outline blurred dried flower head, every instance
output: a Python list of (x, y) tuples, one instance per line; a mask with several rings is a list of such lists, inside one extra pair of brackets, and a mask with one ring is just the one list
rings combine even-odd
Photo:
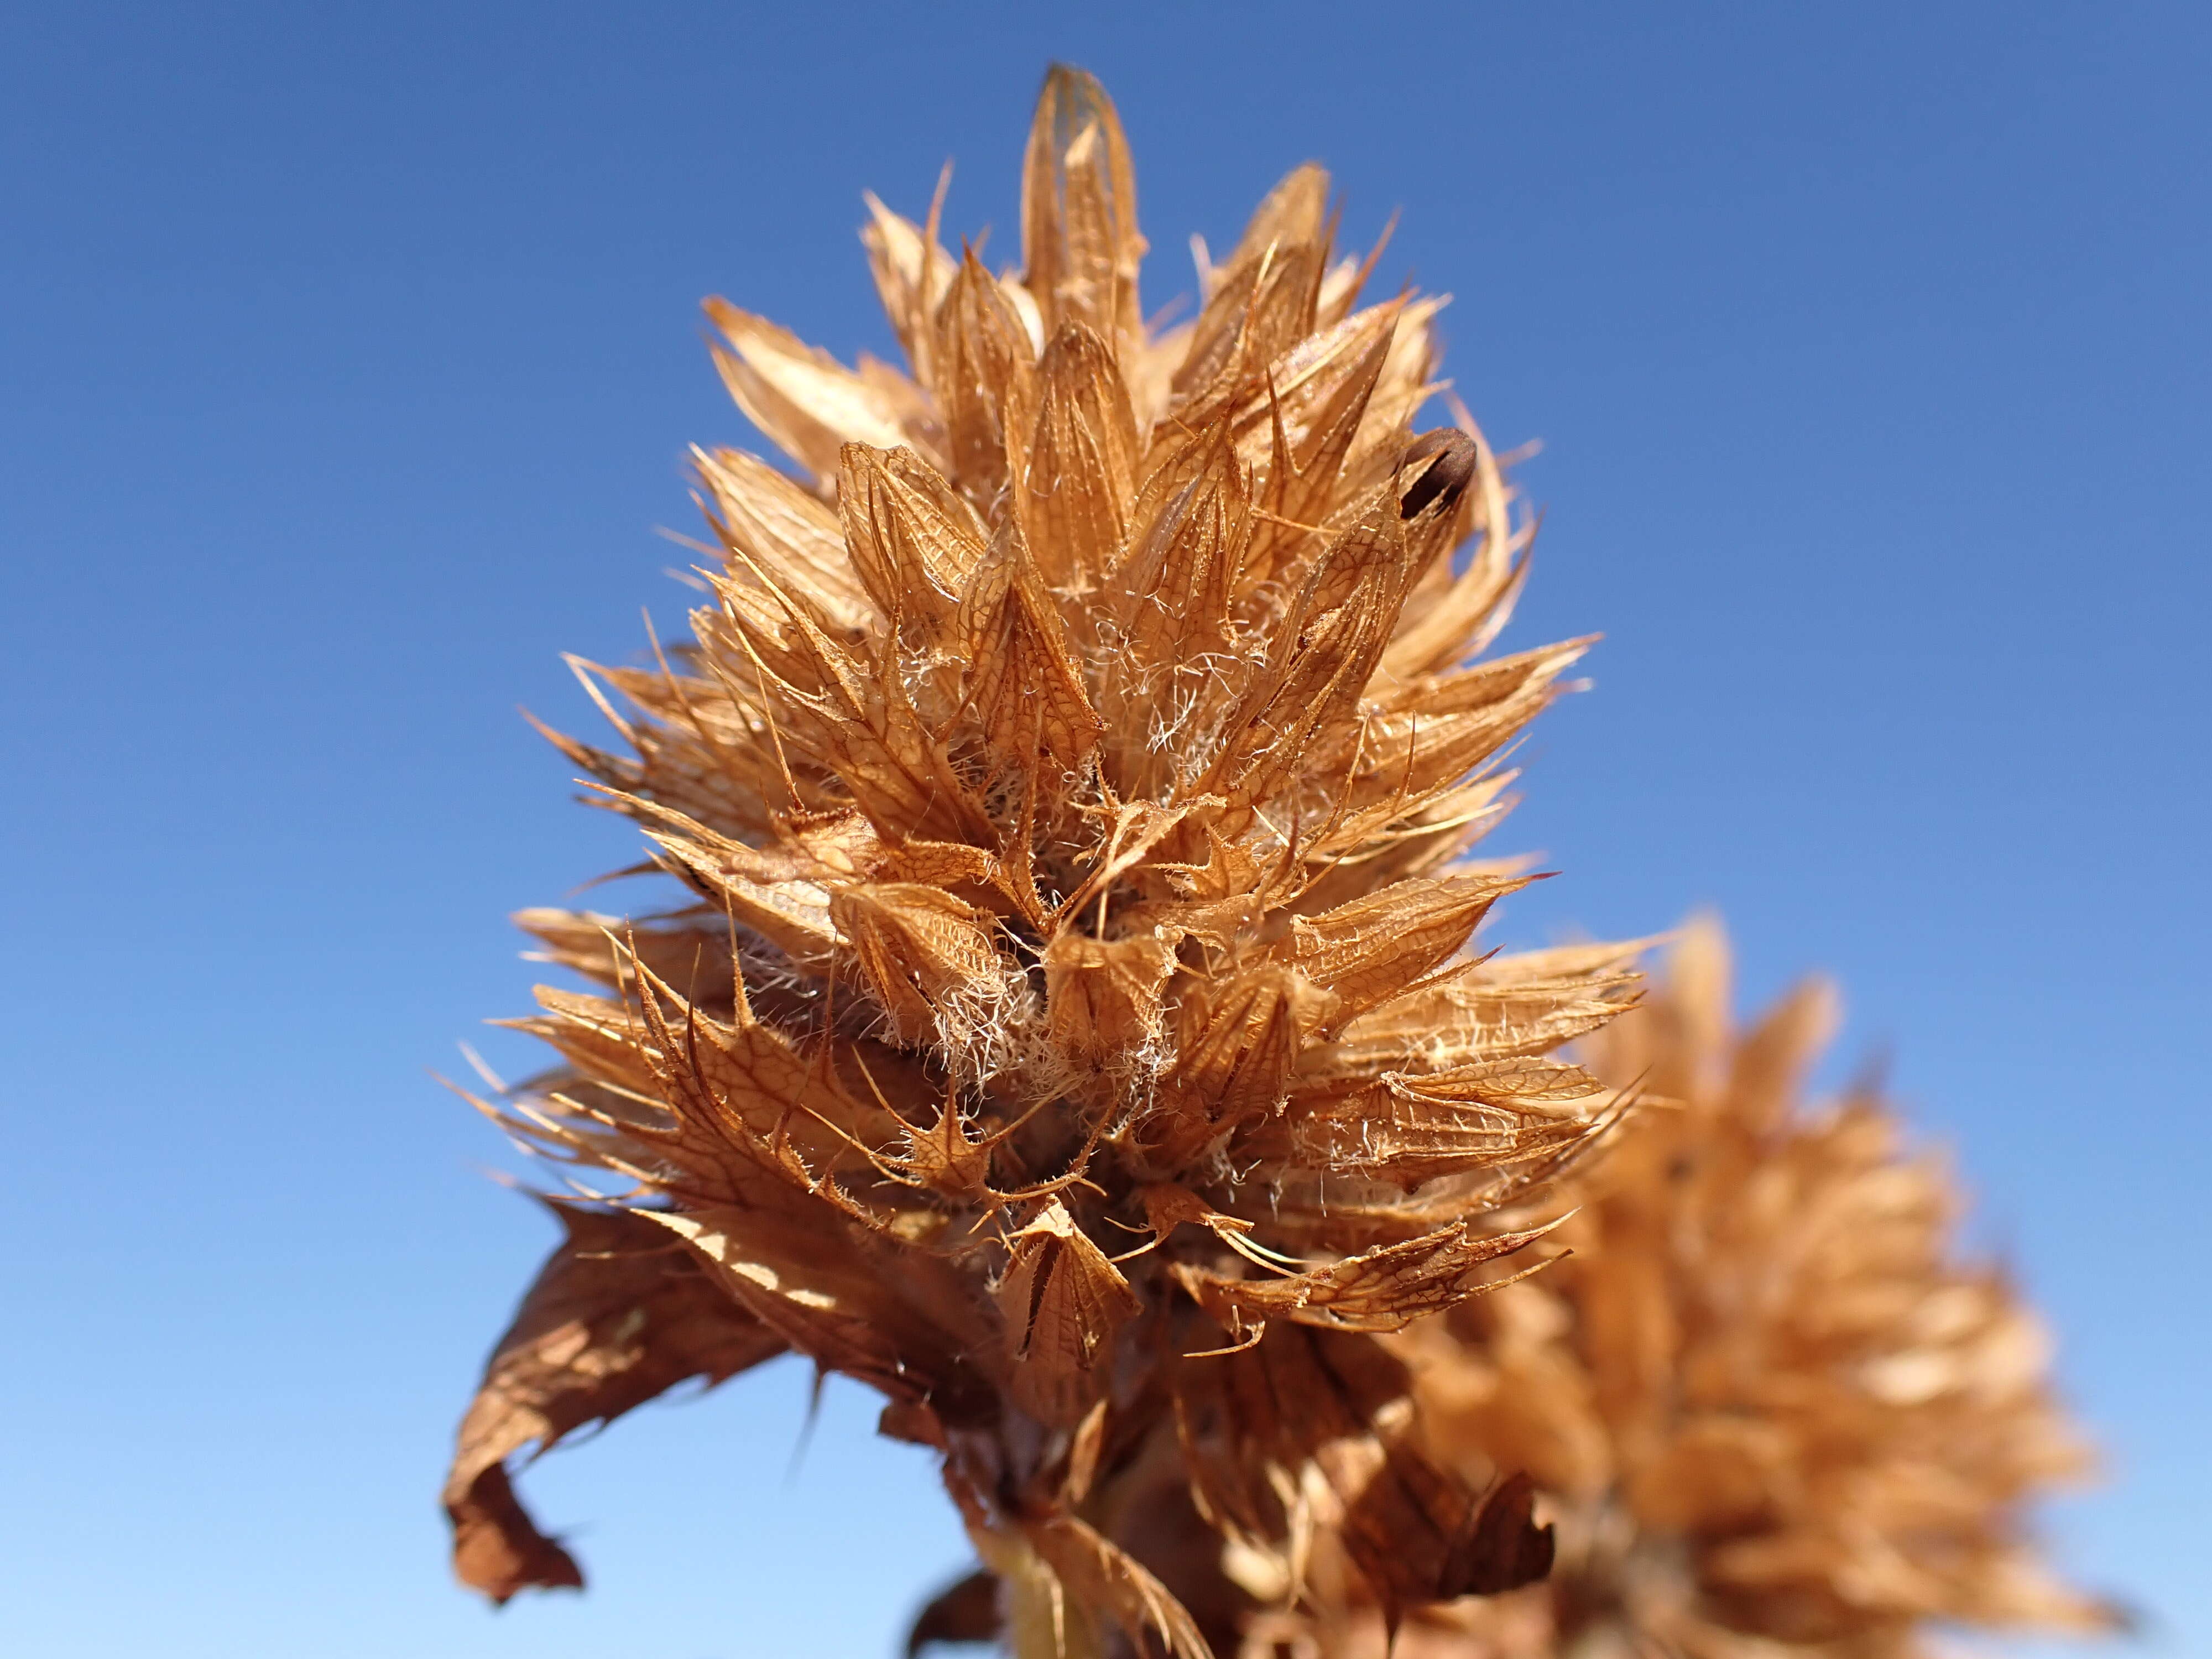
[(1580, 642), (1479, 661), (1518, 592), (1527, 540), (1495, 458), (1471, 423), (1417, 434), (1414, 413), (1438, 392), (1431, 298), (1360, 302), (1368, 260), (1337, 257), (1322, 170), (1291, 172), (1218, 264), (1200, 250), (1196, 317), (1167, 329), (1145, 320), (1132, 162), (1114, 108), (1089, 76), (1056, 69), (1047, 80), (1025, 154), (1019, 271), (939, 245), (943, 191), (919, 225), (872, 201), (862, 240), (908, 366), (842, 366), (757, 316), (712, 301), (726, 386), (799, 475), (728, 449), (694, 458), (719, 556), (690, 640), (647, 670), (583, 668), (621, 750), (556, 738), (690, 894), (681, 907), (635, 920), (545, 909), (522, 918), (551, 960), (599, 982), (598, 994), (544, 988), (528, 1021), (563, 1064), (486, 1108), (597, 1195), (559, 1203), (568, 1232), (493, 1358), (446, 1491), (461, 1576), (495, 1597), (580, 1578), (517, 1504), (504, 1460), (696, 1376), (714, 1381), (787, 1349), (884, 1392), (884, 1431), (940, 1449), (945, 1483), (994, 1578), (952, 1590), (925, 1615), (921, 1635), (1006, 1634), (1022, 1654), (1225, 1650), (1247, 1607), (1212, 1571), (1224, 1545), (1294, 1559), (1325, 1528), (1376, 1603), (1395, 1611), (1540, 1577), (1552, 1555), (1524, 1480), (1470, 1481), (1414, 1443), (1406, 1367), (1377, 1337), (1484, 1290), (1538, 1234), (1484, 1223), (1592, 1140), (1615, 1096), (1554, 1051), (1622, 1006), (1632, 951), (1607, 945), (1486, 960), (1468, 943), (1491, 905), (1531, 878), (1465, 855), (1508, 808), (1501, 751), (1555, 694)]
[[(1687, 928), (1662, 991), (1586, 1045), (1592, 1071), (1608, 1080), (1641, 1079), (1658, 1097), (1573, 1183), (1581, 1208), (1556, 1234), (1574, 1253), (1549, 1273), (1413, 1327), (1398, 1343), (1431, 1450), (1468, 1479), (1498, 1467), (1528, 1471), (1558, 1524), (1558, 1562), (1549, 1583), (1515, 1595), (1418, 1613), (1397, 1637), (1401, 1659), (1680, 1655), (1691, 1659), (1768, 1659), (1794, 1654), (1872, 1659), (1924, 1654), (1929, 1622), (2081, 1632), (2111, 1627), (2112, 1612), (2048, 1577), (2025, 1535), (2027, 1505), (2086, 1468), (2085, 1450), (2048, 1390), (2045, 1332), (1999, 1273), (1954, 1259), (1955, 1187), (1937, 1161), (1903, 1152), (1897, 1116), (1869, 1084), (1814, 1110), (1800, 1103), (1804, 1076), (1832, 1030), (1834, 1000), (1819, 983), (1799, 988), (1741, 1036), (1730, 1030), (1728, 948), (1716, 924)], [(1322, 1565), (1304, 1611), (1261, 1618), (1243, 1650), (1249, 1659), (1381, 1659), (1383, 1621), (1359, 1584)], [(1231, 1555), (1231, 1574), (1263, 1592), (1276, 1563)]]

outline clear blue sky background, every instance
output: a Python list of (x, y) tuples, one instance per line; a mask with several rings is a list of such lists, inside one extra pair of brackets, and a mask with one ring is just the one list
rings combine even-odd
[(1187, 233), (1222, 244), (1281, 171), (1310, 155), (1336, 169), (1358, 241), (1406, 208), (1383, 276), (1443, 289), (1457, 383), (1501, 444), (1545, 441), (1522, 478), (1548, 514), (1519, 642), (1601, 629), (1596, 690), (1547, 720), (1508, 846), (1540, 848), (1565, 876), (1514, 905), (1508, 939), (1651, 931), (1707, 902), (1733, 921), (1749, 997), (1820, 967), (1846, 983), (1850, 1054), (1883, 1050), (1926, 1138), (1956, 1150), (1985, 1243), (2010, 1261), (2062, 1332), (2063, 1384), (2111, 1451), (2110, 1481), (2049, 1517), (2065, 1556), (2151, 1610), (2150, 1653), (2211, 1653), (2208, 1299), (2206, 612), (2212, 356), (2212, 11), (2180, 5), (882, 7), (14, 5), (0, 22), (0, 1076), (11, 1192), (0, 1210), (0, 1646), (39, 1656), (601, 1656), (617, 1641), (678, 1656), (886, 1654), (914, 1595), (965, 1553), (921, 1460), (867, 1438), (867, 1402), (839, 1388), (794, 1474), (806, 1377), (787, 1364), (548, 1460), (526, 1483), (548, 1522), (573, 1528), (594, 1589), (489, 1613), (449, 1585), (434, 1497), (453, 1416), (550, 1230), (480, 1173), (504, 1147), (428, 1078), (532, 982), (503, 918), (630, 855), (621, 826), (568, 805), (567, 770), (514, 711), (589, 724), (556, 653), (624, 659), (684, 606), (657, 525), (690, 528), (681, 447), (750, 439), (708, 370), (694, 304), (720, 290), (843, 354), (885, 345), (854, 236), (864, 185), (918, 213), (943, 157), (958, 161), (950, 221), (1012, 258), (1018, 146), (1042, 69), (1062, 56), (1105, 76), (1137, 147), (1152, 303), (1189, 288)]

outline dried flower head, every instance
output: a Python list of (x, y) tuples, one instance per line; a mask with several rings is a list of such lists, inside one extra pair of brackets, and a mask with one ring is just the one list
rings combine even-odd
[[(1499, 1467), (1528, 1471), (1558, 1522), (1558, 1564), (1549, 1583), (1510, 1597), (1425, 1611), (1398, 1634), (1404, 1659), (1678, 1654), (1692, 1659), (1768, 1659), (1790, 1653), (1873, 1659), (1921, 1654), (1929, 1621), (2079, 1632), (2109, 1627), (2111, 1611), (2056, 1583), (2024, 1533), (2026, 1504), (2085, 1467), (2085, 1452), (2048, 1390), (2045, 1334), (2000, 1273), (1955, 1259), (1955, 1188), (1939, 1163), (1903, 1152), (1896, 1115), (1869, 1084), (1814, 1111), (1800, 1104), (1802, 1080), (1834, 1022), (1832, 995), (1819, 983), (1798, 989), (1741, 1037), (1729, 1030), (1728, 949), (1716, 925), (1686, 930), (1662, 991), (1589, 1043), (1591, 1069), (1606, 1079), (1638, 1078), (1675, 1104), (1644, 1110), (1573, 1183), (1582, 1207), (1557, 1234), (1574, 1252), (1553, 1271), (1410, 1329), (1398, 1345), (1431, 1449), (1469, 1479)], [(1256, 1620), (1243, 1651), (1253, 1658), (1381, 1659), (1386, 1636), (1360, 1584), (1322, 1568), (1305, 1608)], [(1245, 1557), (1228, 1565), (1262, 1590), (1268, 1564)]]
[(626, 753), (555, 739), (644, 830), (689, 902), (636, 921), (547, 909), (523, 924), (599, 993), (544, 989), (527, 1029), (559, 1051), (562, 1069), (487, 1107), (517, 1136), (613, 1189), (563, 1211), (570, 1230), (493, 1359), (447, 1492), (462, 1576), (495, 1596), (579, 1576), (514, 1502), (503, 1460), (694, 1375), (714, 1380), (786, 1348), (884, 1393), (884, 1431), (941, 1449), (945, 1481), (1002, 1592), (951, 1595), (925, 1621), (932, 1633), (1005, 1618), (1018, 1649), (1079, 1655), (1158, 1642), (1187, 1656), (1234, 1637), (1233, 1609), (1182, 1603), (1186, 1535), (1288, 1551), (1326, 1524), (1391, 1608), (1525, 1583), (1549, 1564), (1524, 1483), (1471, 1486), (1406, 1437), (1407, 1373), (1376, 1337), (1474, 1295), (1540, 1231), (1483, 1224), (1589, 1142), (1614, 1097), (1553, 1049), (1611, 1018), (1631, 981), (1622, 947), (1485, 960), (1468, 944), (1490, 907), (1530, 878), (1465, 855), (1509, 805), (1500, 752), (1555, 694), (1580, 642), (1477, 662), (1518, 592), (1527, 540), (1494, 456), (1471, 424), (1417, 434), (1413, 416), (1436, 393), (1432, 298), (1359, 303), (1368, 262), (1335, 257), (1326, 174), (1308, 165), (1282, 181), (1218, 265), (1200, 256), (1199, 314), (1168, 330), (1141, 316), (1133, 174), (1115, 112), (1089, 76), (1056, 69), (1045, 83), (1024, 162), (1019, 273), (939, 245), (943, 191), (919, 226), (872, 200), (863, 240), (909, 373), (867, 358), (850, 370), (753, 314), (712, 301), (726, 384), (800, 476), (727, 449), (696, 453), (702, 500), (722, 556), (689, 642), (649, 670), (584, 670)]

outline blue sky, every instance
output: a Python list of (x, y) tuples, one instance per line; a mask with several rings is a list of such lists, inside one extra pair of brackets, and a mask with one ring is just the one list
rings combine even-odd
[(0, 983), (0, 1096), (16, 1184), (0, 1215), (10, 1360), (0, 1371), (0, 1562), (12, 1648), (78, 1656), (597, 1655), (644, 1632), (667, 1655), (888, 1654), (906, 1607), (965, 1552), (921, 1459), (868, 1437), (868, 1402), (836, 1387), (802, 1457), (805, 1373), (786, 1364), (690, 1405), (647, 1410), (529, 1476), (541, 1515), (574, 1534), (594, 1588), (488, 1613), (448, 1583), (434, 1496), (454, 1415), (550, 1230), (483, 1176), (503, 1146), (430, 1079), (467, 1039), (517, 1070), (527, 1052), (477, 1022), (523, 1009), (532, 974), (504, 919), (631, 856), (620, 824), (568, 805), (568, 770), (515, 711), (588, 724), (558, 653), (625, 659), (684, 608), (657, 526), (690, 527), (679, 457), (689, 441), (752, 441), (705, 362), (696, 301), (719, 291), (843, 354), (886, 346), (854, 239), (863, 186), (918, 212), (944, 157), (957, 161), (949, 222), (1012, 258), (1018, 142), (1044, 64), (1065, 57), (1104, 76), (1137, 147), (1150, 304), (1189, 289), (1187, 234), (1222, 245), (1279, 173), (1310, 155), (1336, 171), (1356, 241), (1406, 210), (1382, 274), (1450, 291), (1449, 366), (1500, 445), (1543, 441), (1522, 481), (1547, 514), (1533, 588), (1510, 641), (1602, 629), (1594, 690), (1548, 716), (1528, 754), (1528, 802), (1498, 844), (1540, 849), (1564, 877), (1513, 902), (1507, 940), (1656, 930), (1698, 904), (1726, 912), (1753, 999), (1819, 968), (1846, 986), (1845, 1058), (1882, 1053), (1923, 1137), (1949, 1149), (1978, 1200), (1974, 1235), (2012, 1265), (2060, 1330), (2063, 1383), (2111, 1454), (2106, 1483), (2051, 1512), (2051, 1534), (2081, 1576), (2148, 1609), (2148, 1653), (2212, 1652), (2207, 1123), (2207, 447), (2212, 447), (2212, 14), (2185, 6), (784, 8), (84, 4), (13, 7), (0, 30), (0, 866), (10, 870)]

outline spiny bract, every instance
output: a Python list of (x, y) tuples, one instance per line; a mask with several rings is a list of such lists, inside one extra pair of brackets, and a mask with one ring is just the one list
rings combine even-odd
[(1390, 1607), (1512, 1586), (1549, 1564), (1524, 1482), (1479, 1489), (1421, 1456), (1405, 1432), (1407, 1374), (1375, 1338), (1494, 1284), (1540, 1229), (1501, 1233), (1477, 1219), (1553, 1173), (1609, 1119), (1614, 1095), (1551, 1050), (1608, 1020), (1627, 996), (1629, 948), (1484, 959), (1468, 944), (1489, 908), (1529, 878), (1463, 856), (1508, 807), (1500, 751), (1554, 696), (1580, 642), (1477, 662), (1518, 592), (1527, 543), (1495, 458), (1470, 423), (1417, 435), (1413, 417), (1437, 393), (1431, 298), (1359, 303), (1367, 265), (1334, 256), (1326, 174), (1302, 166), (1270, 193), (1226, 259), (1201, 263), (1195, 319), (1162, 331), (1141, 316), (1133, 177), (1118, 118), (1095, 82), (1064, 69), (1048, 78), (1025, 155), (1018, 274), (939, 246), (939, 198), (919, 227), (872, 200), (863, 242), (911, 374), (869, 359), (849, 370), (755, 315), (711, 301), (727, 387), (800, 476), (726, 449), (695, 456), (720, 559), (689, 643), (650, 670), (586, 670), (626, 754), (558, 739), (692, 893), (685, 907), (633, 922), (549, 909), (523, 917), (551, 959), (600, 982), (603, 995), (543, 988), (534, 1031), (565, 1066), (487, 1107), (519, 1137), (619, 1190), (561, 1206), (569, 1231), (494, 1358), (447, 1490), (461, 1575), (495, 1596), (580, 1577), (515, 1504), (502, 1460), (698, 1374), (714, 1380), (787, 1348), (886, 1394), (885, 1431), (941, 1449), (945, 1479), (1003, 1594), (1016, 1645), (1076, 1655), (1158, 1642), (1191, 1656), (1235, 1632), (1182, 1606), (1167, 1583), (1206, 1552), (1146, 1544), (1184, 1532), (1273, 1549), (1328, 1523)]
[[(1959, 1203), (1941, 1164), (1903, 1155), (1896, 1114), (1869, 1084), (1815, 1111), (1800, 1102), (1802, 1080), (1834, 1021), (1832, 995), (1818, 982), (1801, 988), (1741, 1036), (1729, 1029), (1728, 948), (1715, 924), (1686, 929), (1661, 992), (1589, 1042), (1591, 1070), (1606, 1079), (1640, 1079), (1658, 1097), (1564, 1195), (1583, 1206), (1557, 1235), (1574, 1250), (1554, 1271), (1413, 1328), (1396, 1341), (1431, 1450), (1471, 1480), (1499, 1467), (1528, 1472), (1559, 1522), (1558, 1561), (1549, 1583), (1515, 1595), (1421, 1611), (1397, 1635), (1399, 1659), (1553, 1659), (1561, 1656), (1682, 1655), (1687, 1659), (1904, 1659), (1929, 1652), (1929, 1621), (2081, 1632), (2112, 1627), (2112, 1611), (2052, 1579), (2025, 1536), (2025, 1507), (2085, 1468), (2085, 1450), (2049, 1391), (2043, 1329), (1997, 1272), (1958, 1262), (1950, 1234)], [(1382, 1659), (1383, 1617), (1325, 1543), (1313, 1553), (1300, 1612), (1263, 1613), (1250, 1624), (1246, 1659)], [(1280, 1606), (1287, 1564), (1246, 1551), (1226, 1561), (1255, 1604)]]

